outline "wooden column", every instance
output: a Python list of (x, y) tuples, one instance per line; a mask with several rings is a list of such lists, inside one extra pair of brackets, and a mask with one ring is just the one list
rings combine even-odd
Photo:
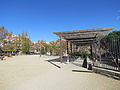
[(90, 48), (90, 52), (92, 57), (93, 56), (93, 52), (92, 54), (93, 50), (92, 51), (93, 48), (91, 43)]
[(63, 58), (61, 57), (63, 56), (62, 51), (62, 41), (61, 40), (62, 38), (60, 36), (60, 62), (62, 63)]
[(75, 53), (75, 44), (73, 44), (73, 53)]
[(70, 49), (72, 55), (72, 43), (70, 43)]
[(99, 55), (100, 65), (101, 63), (101, 51), (100, 46), (101, 36), (99, 34), (98, 39), (98, 48), (99, 52), (98, 50)]
[(70, 62), (69, 57), (69, 48), (68, 44), (69, 42), (67, 40), (67, 63), (69, 63)]
[(69, 54), (69, 50), (68, 41), (67, 42), (67, 54)]
[(97, 58), (97, 50), (96, 43), (94, 43), (94, 47), (95, 53), (94, 51), (95, 55), (94, 53), (95, 58), (95, 62)]

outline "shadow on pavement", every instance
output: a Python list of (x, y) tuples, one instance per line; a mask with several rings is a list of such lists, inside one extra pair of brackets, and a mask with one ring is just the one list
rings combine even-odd
[(58, 68), (62, 68), (60, 66), (56, 64), (51, 61), (47, 60), (49, 63), (57, 67)]
[(93, 73), (91, 71), (87, 71), (79, 70), (72, 70), (72, 72), (82, 72), (89, 73)]
[[(66, 64), (67, 60), (67, 58), (68, 57), (64, 56), (63, 55), (62, 60), (61, 62), (60, 58), (51, 59), (47, 60), (46, 61), (55, 66), (58, 68), (62, 68), (60, 66), (56, 64), (56, 62), (61, 63), (62, 63)], [(75, 61), (78, 57), (69, 57), (70, 62), (71, 62)]]
[(46, 61), (55, 66), (58, 68), (62, 68), (58, 65), (54, 63), (59, 62), (60, 64), (60, 59), (58, 58), (54, 59), (52, 59), (46, 60)]

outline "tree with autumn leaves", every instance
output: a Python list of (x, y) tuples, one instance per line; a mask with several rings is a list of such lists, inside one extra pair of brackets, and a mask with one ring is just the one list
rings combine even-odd
[[(19, 33), (19, 35), (15, 35), (11, 32), (7, 32), (9, 31), (3, 27), (1, 27), (0, 30), (0, 43), (1, 43), (0, 45), (2, 45), (2, 49), (5, 50), (18, 50), (25, 54), (30, 52), (30, 48), (32, 44), (30, 43), (32, 43), (30, 39), (30, 37), (29, 37), (27, 32), (22, 32), (21, 36)], [(46, 54), (48, 52), (52, 55), (60, 55), (60, 41), (59, 39), (55, 41), (52, 41), (48, 43), (42, 40), (39, 41), (35, 47), (36, 50), (37, 48), (37, 51), (41, 49), (39, 48), (42, 47), (40, 53), (41, 51), (45, 53), (42, 54)], [(63, 39), (61, 42), (62, 42), (62, 49), (63, 53), (65, 52), (66, 48), (66, 43)]]
[(2, 42), (3, 43), (5, 38), (6, 38), (8, 31), (8, 30), (4, 28), (4, 26), (0, 27), (0, 48), (2, 46)]
[(21, 35), (22, 39), (21, 37), (22, 41), (22, 52), (25, 54), (29, 53), (30, 45), (31, 41), (29, 36), (28, 36), (27, 32), (22, 32), (22, 37)]
[(22, 35), (18, 34), (20, 35), (15, 35), (11, 32), (7, 32), (9, 31), (3, 27), (5, 26), (2, 26), (0, 29), (0, 46), (2, 50), (9, 50), (7, 51), (12, 50), (20, 50), (24, 53), (28, 53), (29, 51), (31, 41), (29, 36), (28, 36), (27, 32), (22, 32)]
[[(55, 55), (53, 56), (60, 55), (60, 41), (59, 39), (55, 41), (52, 41), (48, 43), (42, 40), (39, 41), (40, 46), (39, 44), (40, 48), (40, 52), (41, 54), (45, 54), (50, 53), (50, 55)], [(65, 53), (66, 49), (66, 41), (64, 40), (61, 41), (62, 43), (62, 47), (63, 55)]]
[[(50, 49), (51, 47), (51, 54), (54, 55), (60, 55), (60, 40), (58, 38), (58, 40), (50, 42), (50, 47), (51, 45)], [(62, 49), (63, 55), (66, 51), (66, 49), (67, 45), (65, 40), (63, 40), (61, 41), (62, 45)]]

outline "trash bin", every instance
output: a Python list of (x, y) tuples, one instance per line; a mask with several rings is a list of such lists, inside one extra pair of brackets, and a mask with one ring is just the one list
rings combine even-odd
[(92, 64), (88, 64), (88, 70), (92, 70)]

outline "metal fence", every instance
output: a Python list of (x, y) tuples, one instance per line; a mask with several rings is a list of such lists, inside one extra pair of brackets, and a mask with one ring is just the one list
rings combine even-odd
[(97, 66), (108, 69), (114, 70), (118, 70), (120, 66), (120, 38), (105, 38), (101, 40), (101, 62), (97, 62), (96, 66)]

